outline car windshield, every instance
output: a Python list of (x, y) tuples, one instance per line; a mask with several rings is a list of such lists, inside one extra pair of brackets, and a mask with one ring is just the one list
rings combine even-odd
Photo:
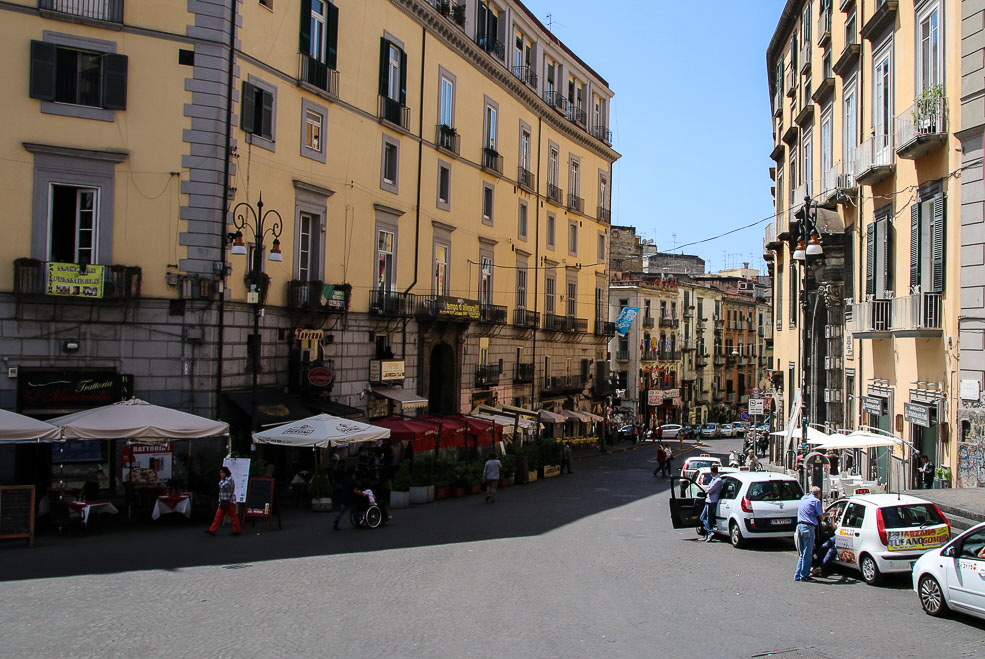
[(910, 504), (880, 508), (886, 528), (918, 527), (926, 525), (937, 525), (947, 523), (933, 504)]
[(716, 427), (715, 424), (707, 424), (703, 427), (706, 429), (713, 429)]
[(688, 469), (695, 470), (711, 466), (719, 463), (709, 460), (692, 460), (688, 462)]
[(749, 485), (747, 498), (752, 501), (799, 500), (803, 495), (803, 491), (799, 483), (795, 481), (771, 480), (770, 481), (756, 482)]

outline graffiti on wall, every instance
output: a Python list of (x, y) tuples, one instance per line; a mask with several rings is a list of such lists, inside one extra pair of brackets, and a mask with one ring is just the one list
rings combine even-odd
[(957, 444), (957, 466), (956, 483), (957, 487), (985, 487), (985, 414), (979, 401), (972, 402), (962, 401), (959, 417), (962, 433)]

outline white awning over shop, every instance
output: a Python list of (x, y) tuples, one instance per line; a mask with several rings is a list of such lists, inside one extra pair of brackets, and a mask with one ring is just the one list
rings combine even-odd
[(597, 422), (604, 421), (604, 418), (602, 417), (586, 411), (582, 411), (581, 413), (586, 416), (590, 419), (588, 420)]
[(541, 422), (548, 423), (562, 423), (566, 421), (566, 417), (544, 409), (540, 409), (538, 412), (538, 417)]
[(590, 422), (591, 420), (586, 413), (570, 410), (565, 410), (561, 413), (568, 419), (573, 420), (581, 422)]
[(397, 387), (381, 388), (372, 390), (374, 393), (401, 404), (404, 409), (416, 409), (429, 406), (429, 401), (411, 390)]

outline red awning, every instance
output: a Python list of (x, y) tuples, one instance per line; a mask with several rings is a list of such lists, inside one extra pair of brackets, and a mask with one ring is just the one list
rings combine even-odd
[(427, 421), (436, 428), (440, 423), (440, 448), (446, 448), (451, 447), (460, 448), (466, 446), (466, 436), (467, 426), (464, 420), (452, 417), (443, 417), (431, 415), (418, 415), (415, 420), (419, 419)]
[(387, 417), (373, 420), (371, 424), (390, 429), (391, 433), (388, 440), (395, 441), (411, 441), (415, 452), (434, 450), (438, 434), (438, 428), (435, 424), (396, 417)]
[(458, 418), (463, 420), (467, 425), (467, 431), (479, 446), (491, 444), (502, 439), (503, 426), (490, 420), (460, 414)]

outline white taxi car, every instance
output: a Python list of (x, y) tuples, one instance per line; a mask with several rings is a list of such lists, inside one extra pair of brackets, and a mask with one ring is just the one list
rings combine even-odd
[(720, 458), (712, 456), (706, 453), (703, 453), (696, 456), (691, 456), (685, 459), (681, 469), (681, 477), (688, 479), (693, 478), (697, 473), (699, 469), (709, 467), (714, 464), (721, 467), (722, 463)]
[[(754, 539), (779, 538), (792, 538), (796, 527), (798, 510), (803, 491), (797, 479), (780, 473), (742, 471), (724, 474), (721, 497), (716, 510), (713, 528), (716, 534), (727, 534), (732, 545), (739, 549)], [(691, 479), (677, 478), (681, 484), (680, 495), (672, 482), (670, 507), (674, 528), (697, 528), (702, 525), (698, 519), (705, 502), (704, 491), (696, 491), (697, 484)]]
[(834, 501), (826, 510), (828, 522), (834, 526), (835, 545), (837, 553), (834, 562), (843, 566), (858, 569), (867, 583), (876, 585), (884, 574), (909, 572), (920, 557), (928, 550), (940, 547), (950, 540), (950, 523), (933, 502), (911, 496), (896, 494), (862, 494)]
[(950, 608), (985, 620), (985, 522), (968, 530), (940, 549), (928, 551), (919, 558), (913, 568), (913, 588), (917, 593), (924, 611), (933, 616), (945, 615)]

